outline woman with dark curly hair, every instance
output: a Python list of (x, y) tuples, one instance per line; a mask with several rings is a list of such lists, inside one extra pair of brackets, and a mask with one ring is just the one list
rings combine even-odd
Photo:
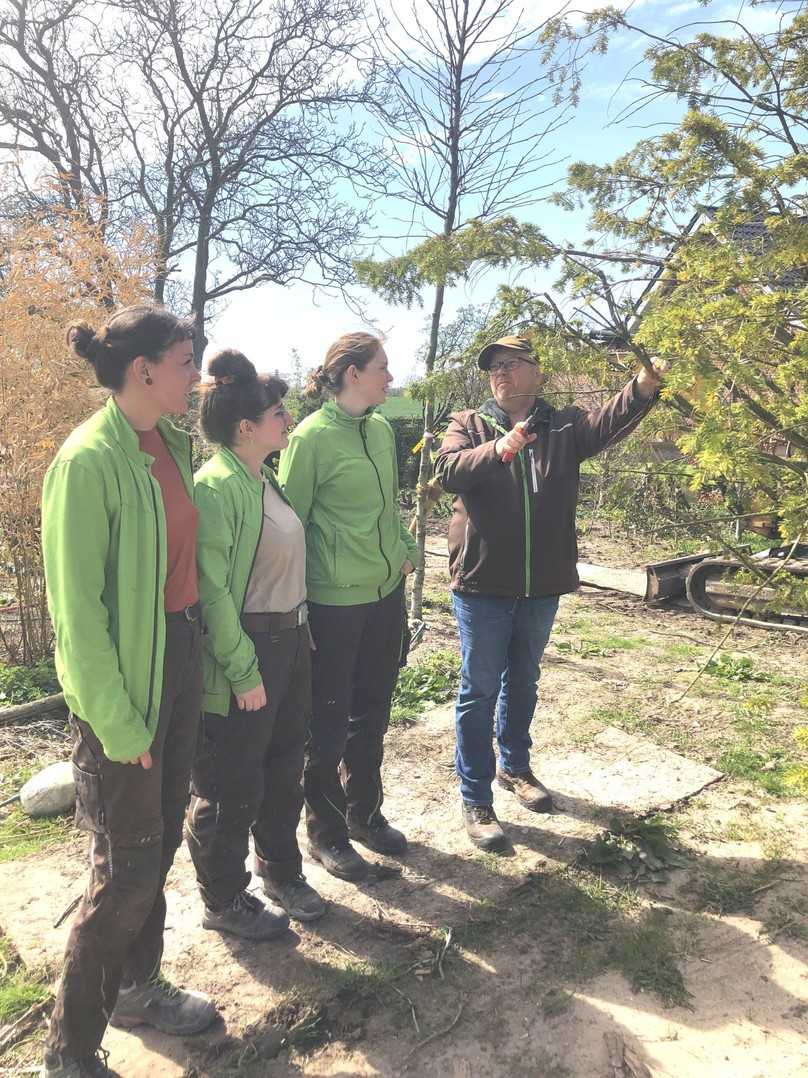
[[(203, 395), (201, 429), (219, 451), (195, 474), (196, 498), (200, 516), (198, 547), (201, 599), (205, 626), (203, 732), (192, 774), (192, 798), (185, 830), (204, 904), (203, 927), (251, 939), (271, 939), (286, 930), (289, 917), (310, 922), (324, 913), (324, 902), (304, 878), (296, 833), (303, 801), (301, 777), (311, 710), (310, 653), (305, 576), (306, 551), (303, 528), (264, 459), (287, 445), (290, 416), (282, 402), (288, 386), (279, 378), (257, 374), (254, 365), (240, 352), (224, 350), (207, 363), (213, 382)], [(246, 890), (250, 875), (245, 868), (250, 832), (253, 836), (255, 870), (275, 910)]]

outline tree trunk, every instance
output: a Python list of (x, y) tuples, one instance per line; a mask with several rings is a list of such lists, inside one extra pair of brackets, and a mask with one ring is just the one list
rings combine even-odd
[[(422, 621), (423, 588), (425, 573), (425, 550), (427, 526), (430, 501), (427, 486), (431, 477), (432, 461), (432, 439), (426, 436), (426, 432), (431, 432), (434, 416), (431, 395), (428, 394), (424, 406), (424, 427), (425, 435), (421, 450), (420, 463), (416, 493), (416, 531), (415, 536), (418, 549), (417, 563), (412, 578), (412, 587), (410, 605), (410, 619), (414, 625)], [(433, 372), (438, 345), (438, 335), (445, 290), (443, 285), (437, 285), (435, 293), (435, 298), (431, 320), (429, 346), (425, 362), (427, 377)]]
[(209, 260), (210, 227), (212, 207), (205, 203), (201, 210), (197, 236), (192, 297), (192, 310), (195, 322), (194, 357), (197, 368), (201, 369), (203, 354), (208, 341), (205, 332), (205, 313), (207, 297), (207, 279)]

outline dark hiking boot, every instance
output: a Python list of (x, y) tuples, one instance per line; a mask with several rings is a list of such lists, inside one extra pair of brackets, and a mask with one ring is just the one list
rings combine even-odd
[(350, 820), (348, 827), (350, 838), (359, 842), (378, 853), (395, 856), (402, 855), (407, 852), (407, 840), (403, 833), (397, 829), (393, 828), (381, 813), (376, 813), (368, 824)]
[(506, 850), (508, 845), (506, 836), (500, 825), (492, 806), (482, 806), (468, 805), (463, 803), (463, 818), (467, 834), (471, 842), (480, 849), (491, 852), (502, 852)]
[(202, 920), (202, 926), (207, 929), (215, 930), (255, 941), (272, 939), (282, 934), (289, 926), (289, 918), (280, 910), (270, 910), (258, 898), (246, 891), (241, 891), (235, 897), (230, 905), (222, 910), (213, 910), (206, 906)]
[(530, 770), (516, 775), (512, 775), (497, 769), (496, 777), (499, 786), (513, 793), (521, 804), (532, 811), (539, 813), (553, 813), (555, 806), (550, 793)]
[(368, 864), (352, 847), (347, 840), (327, 846), (319, 846), (312, 842), (309, 845), (309, 853), (313, 860), (320, 863), (328, 872), (338, 878), (352, 882), (357, 882), (366, 878), (369, 868)]
[(180, 989), (160, 976), (143, 984), (121, 989), (109, 1023), (112, 1027), (127, 1029), (142, 1025), (151, 1026), (167, 1034), (181, 1036), (193, 1035), (206, 1029), (217, 1019), (217, 1010), (210, 998), (202, 993)]
[(278, 882), (265, 878), (263, 882), (264, 891), (271, 900), (285, 911), (290, 918), (303, 922), (313, 921), (321, 917), (326, 912), (326, 904), (316, 890), (309, 885), (303, 876), (300, 875), (290, 880)]
[(107, 1052), (99, 1049), (95, 1054), (78, 1060), (73, 1060), (58, 1056), (50, 1057), (46, 1054), (39, 1072), (39, 1078), (113, 1078), (113, 1072), (106, 1066)]

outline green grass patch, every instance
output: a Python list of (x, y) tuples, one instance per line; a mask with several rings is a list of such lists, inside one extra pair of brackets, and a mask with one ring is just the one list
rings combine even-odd
[(647, 645), (647, 642), (637, 638), (624, 636), (607, 632), (599, 634), (591, 633), (581, 635), (576, 639), (555, 641), (555, 648), (563, 654), (574, 654), (583, 658), (598, 657), (609, 657), (621, 651), (632, 650)]
[(378, 411), (388, 419), (397, 418), (414, 418), (423, 416), (423, 407), (420, 401), (408, 396), (397, 395), (388, 397), (383, 404), (379, 406)]
[(19, 807), (15, 807), (0, 819), (0, 862), (14, 861), (40, 851), (50, 848), (67, 840), (73, 832), (73, 815), (68, 816), (33, 818), (29, 817)]
[(624, 974), (634, 991), (653, 992), (667, 1006), (691, 1007), (692, 996), (686, 987), (678, 964), (668, 925), (669, 915), (662, 910), (652, 909), (644, 912), (638, 923), (617, 934), (611, 953), (612, 962)]
[(459, 680), (460, 656), (446, 648), (426, 655), (421, 661), (404, 667), (400, 672), (392, 703), (391, 723), (401, 725), (414, 723), (427, 708), (447, 701), (454, 695)]
[(663, 653), (670, 658), (676, 660), (684, 660), (696, 658), (704, 654), (704, 649), (697, 645), (688, 643), (676, 642), (665, 645)]
[(727, 653), (721, 653), (708, 661), (704, 668), (705, 673), (720, 680), (732, 682), (765, 682), (773, 680), (771, 675), (757, 669), (751, 659), (747, 656), (738, 656)]
[(20, 1017), (32, 1006), (47, 998), (50, 994), (46, 975), (42, 972), (29, 971), (21, 962), (17, 954), (7, 937), (0, 935), (0, 1025), (10, 1024)]
[(695, 887), (696, 908), (720, 916), (752, 912), (759, 898), (776, 877), (781, 870), (780, 861), (767, 861), (750, 870), (734, 866), (715, 866), (711, 873), (702, 877)]
[(0, 708), (27, 703), (61, 691), (52, 661), (46, 660), (34, 666), (10, 666), (0, 663)]
[(423, 594), (423, 606), (425, 610), (436, 611), (451, 614), (453, 610), (450, 596), (446, 593), (442, 591), (430, 591)]
[(648, 720), (642, 717), (638, 704), (628, 704), (621, 707), (600, 707), (593, 710), (590, 717), (604, 724), (618, 727), (630, 733), (648, 733), (650, 726)]
[(717, 762), (717, 767), (735, 778), (753, 782), (775, 796), (788, 796), (800, 793), (799, 773), (795, 764), (788, 756), (786, 748), (774, 747), (768, 750), (755, 748), (747, 742), (733, 743), (724, 748)]

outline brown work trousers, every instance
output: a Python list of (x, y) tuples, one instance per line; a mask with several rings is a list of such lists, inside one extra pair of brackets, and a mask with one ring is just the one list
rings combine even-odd
[(46, 1044), (47, 1061), (82, 1059), (93, 1054), (99, 1047), (121, 985), (144, 983), (160, 970), (166, 909), (163, 886), (182, 838), (182, 822), (189, 795), (189, 776), (201, 722), (200, 621), (190, 622), (181, 614), (167, 616), (162, 696), (156, 733), (150, 749), (152, 769), (110, 761), (87, 723), (71, 716), (74, 739), (72, 758), (77, 787), (76, 826), (90, 832), (91, 875), (68, 937), (63, 969)]

